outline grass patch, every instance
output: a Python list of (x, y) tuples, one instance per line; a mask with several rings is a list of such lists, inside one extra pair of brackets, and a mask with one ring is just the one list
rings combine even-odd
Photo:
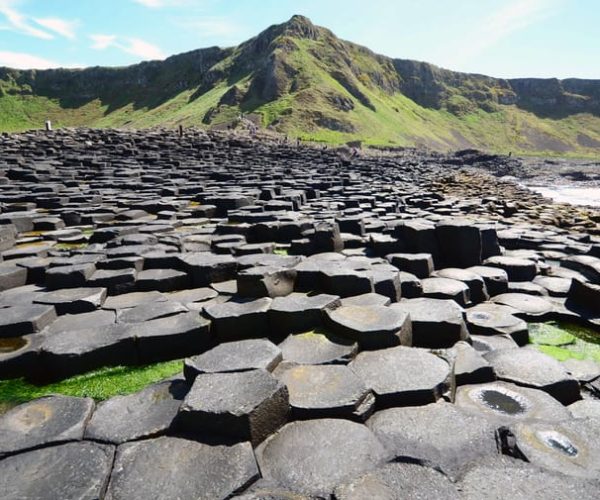
[(182, 360), (176, 360), (149, 365), (129, 367), (124, 366), (110, 367), (103, 368), (69, 378), (62, 381), (42, 386), (35, 385), (21, 378), (0, 381), (0, 414), (2, 406), (7, 407), (22, 403), (44, 396), (56, 394), (79, 397), (91, 397), (97, 401), (101, 401), (117, 395), (124, 395), (137, 392), (149, 385), (160, 381), (180, 373), (183, 367)]
[(540, 351), (560, 361), (564, 361), (568, 359), (590, 360), (595, 361), (600, 363), (600, 335), (592, 329), (578, 325), (560, 322), (549, 322), (529, 325), (529, 330), (530, 342)]
[(84, 249), (88, 247), (88, 243), (57, 243), (53, 248), (53, 249), (60, 250), (77, 250)]
[(281, 255), (285, 256), (289, 255), (289, 253), (288, 249), (284, 248), (276, 248), (273, 253), (277, 255)]

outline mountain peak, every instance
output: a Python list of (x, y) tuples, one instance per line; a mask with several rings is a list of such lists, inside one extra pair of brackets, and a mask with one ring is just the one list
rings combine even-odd
[(315, 39), (319, 37), (319, 28), (312, 23), (310, 19), (304, 16), (295, 14), (288, 21), (281, 25), (285, 33), (290, 35), (304, 38)]

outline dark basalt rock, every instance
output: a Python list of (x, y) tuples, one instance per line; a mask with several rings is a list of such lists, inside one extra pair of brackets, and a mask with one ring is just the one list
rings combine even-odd
[(185, 379), (192, 383), (198, 375), (204, 373), (215, 373), (238, 372), (260, 369), (272, 372), (282, 360), (282, 353), (281, 349), (266, 339), (250, 339), (247, 340), (223, 343), (197, 356), (185, 360), (184, 369)]
[(293, 292), (297, 272), (293, 269), (279, 268), (267, 266), (257, 266), (239, 272), (237, 278), (237, 290), (240, 296), (245, 297), (253, 297), (257, 298), (264, 297), (283, 297)]
[(483, 383), (489, 382), (495, 380), (496, 376), (492, 367), (479, 352), (475, 350), (472, 346), (465, 342), (461, 341), (456, 343), (452, 349), (455, 353), (454, 364), (454, 372), (456, 385), (465, 385)]
[(563, 405), (545, 392), (499, 381), (486, 384), (463, 386), (457, 388), (455, 401), (458, 407), (481, 414), (503, 423), (511, 423), (516, 421), (536, 419), (550, 421), (559, 421), (569, 418), (569, 413)]
[(437, 401), (449, 389), (453, 386), (453, 379), (450, 366), (446, 361), (426, 350), (400, 346), (371, 352), (362, 352), (350, 363), (350, 367), (365, 383), (375, 393), (377, 408), (383, 408), (395, 406), (408, 406), (428, 404)]
[(482, 258), (482, 243), (481, 230), (469, 221), (459, 219), (455, 219), (436, 224), (435, 231), (440, 249), (440, 261), (444, 264), (436, 266), (439, 268), (446, 267), (454, 267), (465, 268), (480, 265)]
[(348, 367), (340, 365), (282, 365), (274, 374), (288, 388), (292, 419), (331, 418), (344, 418), (363, 422), (372, 412), (375, 401), (374, 396), (361, 380)]
[(425, 253), (416, 253), (414, 254), (406, 253), (387, 254), (386, 258), (391, 264), (400, 270), (414, 275), (420, 278), (428, 278), (432, 273), (434, 269), (433, 260), (431, 254)]
[(469, 289), (469, 297), (472, 303), (477, 304), (485, 301), (489, 299), (489, 297), (485, 283), (482, 277), (474, 273), (467, 270), (456, 268), (446, 268), (434, 272), (431, 276), (456, 280), (465, 283)]
[(468, 286), (461, 281), (447, 278), (437, 277), (422, 279), (421, 281), (423, 292), (423, 297), (430, 298), (445, 299), (449, 299), (453, 300), (462, 306), (470, 305), (471, 301), (470, 296), (470, 290)]
[(463, 316), (463, 310), (455, 301), (430, 298), (416, 298), (402, 301), (390, 307), (409, 315), (412, 325), (412, 345), (418, 347), (441, 348), (450, 347), (459, 341), (468, 339), (468, 331)]
[(577, 498), (583, 500), (592, 500), (596, 498), (600, 485), (598, 481), (587, 481), (540, 468), (521, 460), (516, 460), (505, 457), (500, 457), (477, 462), (461, 479), (457, 485), (461, 492), (461, 497), (468, 500), (514, 498), (526, 498), (534, 500), (543, 500), (549, 498)]
[(76, 330), (67, 330), (47, 335), (40, 346), (41, 356), (40, 360), (42, 369), (36, 376), (42, 379), (57, 379), (66, 378), (72, 375), (86, 372), (104, 366), (127, 365), (134, 364), (136, 357), (134, 339), (130, 331), (122, 326), (118, 325), (108, 325), (99, 327)]
[(118, 444), (143, 438), (152, 437), (163, 434), (169, 430), (183, 400), (189, 389), (188, 384), (182, 380), (176, 380), (152, 385), (137, 393), (125, 396), (116, 396), (99, 404), (94, 412), (85, 429), (85, 438), (96, 441)]
[(467, 465), (488, 456), (498, 455), (496, 440), (496, 426), (482, 415), (467, 412), (449, 403), (440, 402), (426, 406), (388, 409), (378, 412), (369, 419), (367, 425), (396, 458), (411, 459), (438, 468), (451, 477), (457, 478)]
[(379, 349), (401, 345), (412, 345), (412, 333), (410, 317), (407, 313), (384, 306), (342, 306), (338, 308), (326, 310), (326, 324), (330, 330), (339, 335), (356, 341), (362, 349)]
[(351, 340), (340, 337), (324, 331), (312, 332), (290, 335), (279, 345), (284, 360), (292, 363), (313, 365), (322, 364), (346, 364), (350, 362), (358, 352), (358, 344)]
[(197, 376), (179, 411), (178, 418), (178, 425), (181, 429), (200, 434), (215, 434), (243, 441), (251, 441), (255, 446), (274, 432), (286, 422), (289, 409), (288, 394), (287, 388), (265, 370), (253, 370), (245, 372), (201, 374)]
[(139, 323), (171, 316), (181, 313), (188, 312), (188, 309), (178, 302), (168, 300), (163, 302), (149, 303), (141, 304), (137, 306), (123, 310), (117, 310), (117, 322), (122, 323)]
[(290, 423), (271, 436), (256, 449), (256, 456), (263, 478), (302, 494), (315, 495), (327, 497), (331, 494), (336, 486), (357, 476), (375, 469), (390, 458), (383, 446), (370, 430), (364, 425), (341, 419), (322, 419)]
[(109, 487), (106, 496), (106, 500), (122, 500), (147, 499), (156, 495), (156, 485), (160, 483), (160, 493), (166, 498), (227, 498), (251, 483), (260, 475), (249, 443), (240, 443), (229, 446), (216, 446), (174, 437), (160, 437), (158, 438), (123, 444), (118, 448)]
[(210, 321), (193, 312), (190, 312), (152, 320), (126, 326), (127, 335), (134, 338), (137, 358), (139, 362), (147, 364), (181, 358), (201, 353), (209, 348), (212, 343), (210, 332)]
[(481, 277), (486, 285), (486, 289), (491, 297), (508, 292), (508, 274), (502, 269), (489, 266), (475, 266), (465, 269)]
[(526, 320), (539, 321), (543, 321), (554, 318), (554, 309), (552, 303), (543, 298), (521, 293), (504, 293), (491, 298), (493, 302), (499, 304), (509, 306), (516, 310), (516, 316)]
[(404, 463), (400, 462), (387, 464), (372, 472), (363, 475), (336, 487), (334, 493), (335, 500), (362, 500), (367, 498), (393, 500), (413, 500), (431, 498), (442, 500), (456, 500), (460, 498), (459, 492), (452, 482), (443, 474), (436, 469), (412, 463)]
[(483, 263), (487, 266), (497, 267), (505, 271), (507, 274), (509, 281), (520, 282), (526, 282), (531, 281), (536, 277), (537, 269), (535, 262), (525, 259), (507, 256), (495, 256), (488, 259)]
[(220, 342), (266, 337), (270, 331), (267, 313), (273, 300), (265, 297), (257, 300), (236, 302), (232, 301), (220, 304), (211, 305), (205, 308), (205, 312), (212, 322), (212, 332)]
[[(256, 133), (260, 140), (236, 131), (64, 129), (0, 135), (0, 378), (22, 377), (41, 384), (102, 367), (185, 359), (185, 375), (100, 404), (87, 427), (87, 438), (120, 445), (123, 459), (116, 462), (108, 498), (233, 498), (314, 498), (331, 496), (443, 498), (504, 496), (585, 498), (587, 487), (547, 477), (534, 466), (490, 466), (489, 491), (456, 477), (481, 447), (477, 432), (488, 425), (495, 429), (533, 422), (574, 422), (575, 418), (594, 418), (600, 387), (599, 367), (585, 361), (552, 362), (528, 348), (527, 321), (562, 320), (595, 329), (599, 326), (600, 216), (594, 209), (556, 205), (501, 175), (547, 175), (542, 184), (556, 181), (570, 167), (466, 151), (449, 154), (413, 149), (376, 151), (324, 148)], [(390, 457), (370, 430), (350, 421), (366, 419), (373, 408), (408, 415), (391, 423), (404, 438), (401, 463), (384, 464)], [(27, 497), (23, 473), (37, 486), (46, 469), (27, 466), (10, 479), (23, 488), (12, 496)], [(103, 498), (111, 459), (104, 474), (89, 473), (90, 492), (71, 496)], [(50, 470), (46, 488), (29, 497), (69, 497), (68, 483), (56, 490), (58, 471)], [(257, 454), (263, 457), (261, 480), (248, 442), (243, 453), (231, 453), (235, 440), (263, 441)], [(82, 471), (72, 484), (85, 484), (87, 469), (77, 461), (56, 462), (69, 482), (73, 469)], [(83, 425), (77, 420), (77, 436), (49, 437), (45, 450), (68, 438), (80, 444)], [(521, 454), (507, 429), (500, 430), (505, 453)], [(427, 462), (452, 474), (457, 486), (419, 462)], [(274, 37), (268, 36), (249, 52), (263, 53)], [(523, 489), (497, 483), (503, 472)], [(281, 428), (288, 418), (308, 419)], [(581, 394), (585, 400), (565, 408)], [(8, 454), (30, 455), (24, 448)], [(546, 482), (553, 488), (537, 495)]]
[(529, 337), (527, 323), (516, 316), (518, 311), (512, 307), (491, 303), (484, 303), (471, 308), (466, 311), (466, 321), (470, 332), (474, 335), (496, 336), (497, 335), (510, 335), (518, 345), (526, 345), (529, 341)]
[(26, 452), (0, 460), (0, 489), (3, 497), (13, 499), (36, 498), (102, 498), (109, 480), (115, 447), (84, 441), (48, 447)]
[(298, 293), (293, 293), (283, 297), (278, 297), (273, 300), (269, 310), (269, 320), (272, 332), (279, 334), (297, 333), (310, 331), (322, 325), (325, 310), (337, 308), (340, 304), (339, 296), (320, 294), (311, 296), (306, 294)]
[(34, 448), (70, 441), (77, 441), (83, 439), (84, 429), (94, 409), (94, 401), (89, 398), (79, 398), (56, 395), (42, 398), (17, 406), (0, 417), (0, 455), (11, 454)]
[(543, 390), (565, 405), (572, 403), (580, 398), (579, 384), (577, 380), (572, 377), (558, 361), (534, 349), (526, 348), (493, 351), (484, 356), (491, 365), (499, 379), (527, 387)]
[(181, 256), (182, 267), (192, 279), (192, 286), (199, 287), (207, 286), (211, 283), (225, 281), (235, 278), (235, 274), (237, 269), (237, 262), (233, 257), (226, 255), (215, 255), (207, 252), (186, 254)]
[(33, 304), (26, 306), (13, 306), (1, 309), (0, 318), (0, 338), (15, 337), (38, 332), (42, 330), (56, 319), (56, 312), (54, 307), (50, 305)]
[(522, 458), (531, 463), (545, 469), (576, 477), (597, 480), (600, 476), (600, 448), (598, 444), (600, 433), (600, 419), (578, 419), (561, 422), (546, 423), (542, 422), (520, 422), (510, 427), (509, 433), (504, 435), (504, 443), (505, 453)]
[(600, 400), (594, 400), (591, 399), (587, 400), (581, 400), (574, 403), (568, 406), (568, 409), (573, 417), (577, 419), (585, 419), (587, 418), (600, 419)]
[(148, 292), (133, 292), (115, 296), (111, 296), (107, 298), (102, 307), (105, 309), (117, 310), (130, 308), (145, 304), (156, 302), (163, 302), (168, 300), (167, 296), (157, 291), (150, 291)]

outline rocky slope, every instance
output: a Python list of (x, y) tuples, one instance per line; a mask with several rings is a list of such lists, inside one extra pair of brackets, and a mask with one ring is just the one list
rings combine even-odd
[(0, 68), (0, 129), (18, 130), (38, 125), (48, 117), (60, 125), (121, 126), (136, 127), (190, 125), (224, 126), (235, 122), (242, 112), (251, 116), (254, 122), (292, 136), (331, 142), (361, 140), (373, 144), (396, 145), (423, 145), (439, 149), (474, 147), (495, 151), (539, 152), (594, 156), (600, 151), (600, 80), (514, 79), (508, 80), (450, 71), (422, 62), (389, 58), (352, 43), (338, 39), (331, 31), (314, 25), (305, 17), (295, 16), (285, 23), (273, 26), (237, 47), (226, 49), (208, 48), (123, 68), (91, 68), (76, 70), (25, 71)]

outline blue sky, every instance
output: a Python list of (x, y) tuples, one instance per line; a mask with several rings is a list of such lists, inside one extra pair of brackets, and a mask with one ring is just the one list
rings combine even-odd
[(159, 59), (178, 53), (212, 45), (229, 46), (250, 38), (272, 24), (283, 22), (296, 13), (305, 15), (315, 23), (332, 29), (338, 36), (367, 46), (377, 52), (393, 57), (422, 60), (455, 70), (481, 73), (501, 77), (560, 77), (600, 78), (600, 0), (0, 0), (0, 65), (25, 68), (76, 67), (99, 65), (121, 66), (149, 59)]

